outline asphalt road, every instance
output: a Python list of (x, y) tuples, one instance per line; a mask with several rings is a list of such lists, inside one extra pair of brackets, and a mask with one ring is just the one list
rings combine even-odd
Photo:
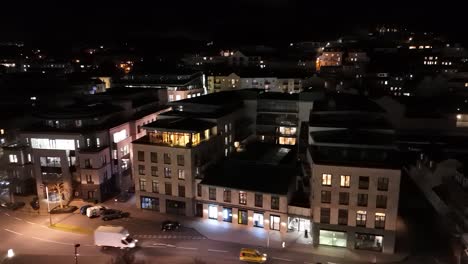
[[(141, 218), (137, 216), (105, 222), (100, 219), (90, 219), (79, 214), (53, 215), (53, 222), (66, 222), (67, 224), (83, 226), (93, 230), (100, 225), (108, 224), (125, 226), (135, 238), (139, 240), (137, 248), (129, 250), (111, 249), (104, 250), (94, 245), (92, 235), (75, 234), (48, 228), (49, 216), (32, 216), (18, 212), (0, 211), (0, 253), (4, 256), (8, 249), (14, 249), (16, 256), (11, 259), (0, 259), (0, 263), (74, 263), (74, 245), (78, 243), (82, 246), (78, 247), (78, 263), (154, 263), (195, 264), (240, 263), (238, 258), (240, 248), (251, 246), (244, 244), (216, 241), (208, 239), (193, 229), (184, 227), (176, 231), (164, 232), (159, 229), (162, 218), (149, 219)], [(295, 263), (308, 264), (320, 262), (325, 263), (344, 263), (338, 258), (315, 256), (290, 251), (286, 249), (278, 249), (262, 248), (261, 250), (269, 255), (269, 263)], [(404, 263), (437, 263), (432, 258), (409, 258)], [(119, 204), (119, 208), (127, 206)]]

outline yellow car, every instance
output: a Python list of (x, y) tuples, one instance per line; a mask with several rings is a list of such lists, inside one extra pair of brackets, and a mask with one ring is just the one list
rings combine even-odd
[(263, 254), (258, 251), (258, 250), (247, 248), (242, 248), (240, 251), (240, 255), (239, 259), (242, 261), (250, 262), (255, 263), (265, 263), (267, 260), (267, 254)]

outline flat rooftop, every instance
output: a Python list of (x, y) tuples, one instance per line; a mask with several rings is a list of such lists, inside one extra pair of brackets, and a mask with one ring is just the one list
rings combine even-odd
[(293, 179), (297, 176), (298, 172), (295, 161), (296, 153), (295, 149), (270, 144), (252, 143), (245, 151), (235, 154), (232, 158), (225, 160), (210, 168), (205, 172), (205, 176), (201, 183), (205, 185), (229, 188), (241, 190), (284, 195), (288, 193), (289, 187)]
[(370, 112), (383, 113), (386, 111), (376, 103), (367, 97), (358, 95), (344, 94), (335, 94), (327, 94), (325, 98), (326, 99), (314, 102), (313, 111), (351, 111)]
[(385, 117), (378, 115), (373, 115), (358, 113), (316, 113), (311, 111), (309, 118), (309, 126), (318, 127), (329, 127), (352, 128), (358, 128), (362, 129), (366, 128), (373, 129), (391, 129), (393, 128), (391, 124)]
[(388, 148), (392, 148), (395, 144), (396, 136), (392, 133), (387, 133), (371, 131), (348, 129), (344, 129), (342, 130), (323, 131), (315, 132), (311, 132), (310, 135), (316, 145), (345, 145), (368, 146), (380, 146)]
[(142, 128), (149, 130), (167, 131), (174, 132), (198, 132), (206, 130), (216, 126), (215, 123), (193, 118), (174, 118), (170, 119), (160, 119), (146, 125)]

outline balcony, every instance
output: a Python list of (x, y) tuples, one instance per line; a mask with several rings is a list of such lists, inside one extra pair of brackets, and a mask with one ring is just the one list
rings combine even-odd
[(41, 166), (41, 172), (44, 173), (52, 173), (61, 174), (62, 172), (62, 168), (60, 167), (47, 167)]

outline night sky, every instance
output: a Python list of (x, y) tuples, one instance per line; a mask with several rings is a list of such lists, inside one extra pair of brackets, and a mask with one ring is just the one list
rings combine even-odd
[(443, 5), (434, 5), (429, 2), (422, 4), (403, 2), (388, 2), (374, 1), (371, 5), (361, 2), (320, 1), (268, 0), (254, 0), (182, 1), (178, 0), (168, 1), (157, 0), (149, 1), (100, 1), (96, 4), (91, 1), (28, 1), (18, 0), (4, 3), (1, 11), (2, 21), (0, 25), (1, 38), (36, 39), (54, 41), (93, 39), (111, 39), (147, 35), (181, 36), (196, 39), (210, 39), (230, 41), (241, 39), (255, 41), (271, 40), (286, 41), (300, 39), (320, 39), (334, 37), (338, 34), (345, 33), (357, 28), (382, 23), (391, 23), (406, 24), (416, 29), (436, 30), (458, 40), (467, 37), (468, 29), (463, 8), (445, 1)]

